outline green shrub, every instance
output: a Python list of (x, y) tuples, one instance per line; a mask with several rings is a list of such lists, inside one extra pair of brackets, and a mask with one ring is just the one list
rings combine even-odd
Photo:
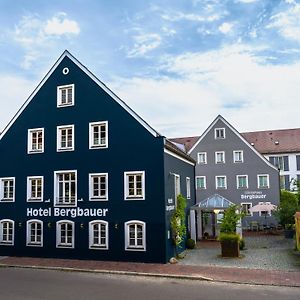
[(245, 247), (245, 241), (242, 237), (239, 241), (239, 246), (240, 250), (243, 250)]
[(196, 244), (195, 240), (194, 240), (190, 238), (188, 239), (187, 239), (186, 243), (186, 247), (189, 249), (194, 249)]
[(241, 237), (237, 234), (233, 233), (227, 233), (221, 232), (218, 238), (218, 239), (220, 242), (227, 241), (232, 241), (239, 242), (240, 238)]

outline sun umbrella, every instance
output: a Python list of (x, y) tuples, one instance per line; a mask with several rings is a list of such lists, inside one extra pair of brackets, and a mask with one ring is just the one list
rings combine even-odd
[(273, 204), (270, 203), (272, 202), (259, 202), (258, 204), (250, 208), (249, 210), (251, 213), (256, 212), (265, 212), (269, 213), (273, 210), (276, 210), (277, 208), (277, 206)]

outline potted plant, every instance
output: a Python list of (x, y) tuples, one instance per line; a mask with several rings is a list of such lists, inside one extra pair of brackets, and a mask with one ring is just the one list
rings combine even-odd
[(237, 212), (239, 208), (235, 205), (231, 205), (224, 213), (224, 217), (221, 219), (220, 230), (220, 234), (218, 238), (221, 244), (221, 251), (222, 257), (239, 257), (240, 253), (239, 245), (240, 237), (236, 232), (237, 223), (239, 222), (243, 215)]
[(294, 227), (295, 221), (295, 220), (294, 216), (297, 211), (299, 208), (298, 200), (295, 194), (285, 190), (281, 191), (280, 199), (280, 203), (275, 214), (278, 219), (279, 219), (279, 223), (283, 226), (284, 230), (284, 234), (286, 238), (293, 238), (295, 231)]

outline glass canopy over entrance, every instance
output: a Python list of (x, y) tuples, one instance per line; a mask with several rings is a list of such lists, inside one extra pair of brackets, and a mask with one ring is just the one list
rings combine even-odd
[(223, 209), (223, 210), (235, 204), (218, 194), (215, 194), (211, 196), (198, 203), (191, 207), (191, 209), (195, 209), (207, 211), (210, 210), (219, 209)]

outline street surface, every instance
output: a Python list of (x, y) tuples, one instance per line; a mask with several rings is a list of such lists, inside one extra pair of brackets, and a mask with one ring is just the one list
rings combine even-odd
[(199, 300), (204, 299), (233, 300), (237, 299), (250, 300), (254, 299), (261, 300), (266, 299), (279, 300), (300, 299), (300, 288), (265, 286), (257, 286), (226, 283), (216, 283), (210, 282), (152, 278), (128, 276), (107, 275), (91, 273), (67, 272), (29, 269), (9, 268), (0, 268), (0, 299), (10, 300), (55, 299), (69, 299), (75, 300), (80, 299), (91, 300), (96, 299), (107, 300), (132, 300), (139, 299), (148, 300), (152, 299), (157, 300), (174, 300), (178, 299)]

